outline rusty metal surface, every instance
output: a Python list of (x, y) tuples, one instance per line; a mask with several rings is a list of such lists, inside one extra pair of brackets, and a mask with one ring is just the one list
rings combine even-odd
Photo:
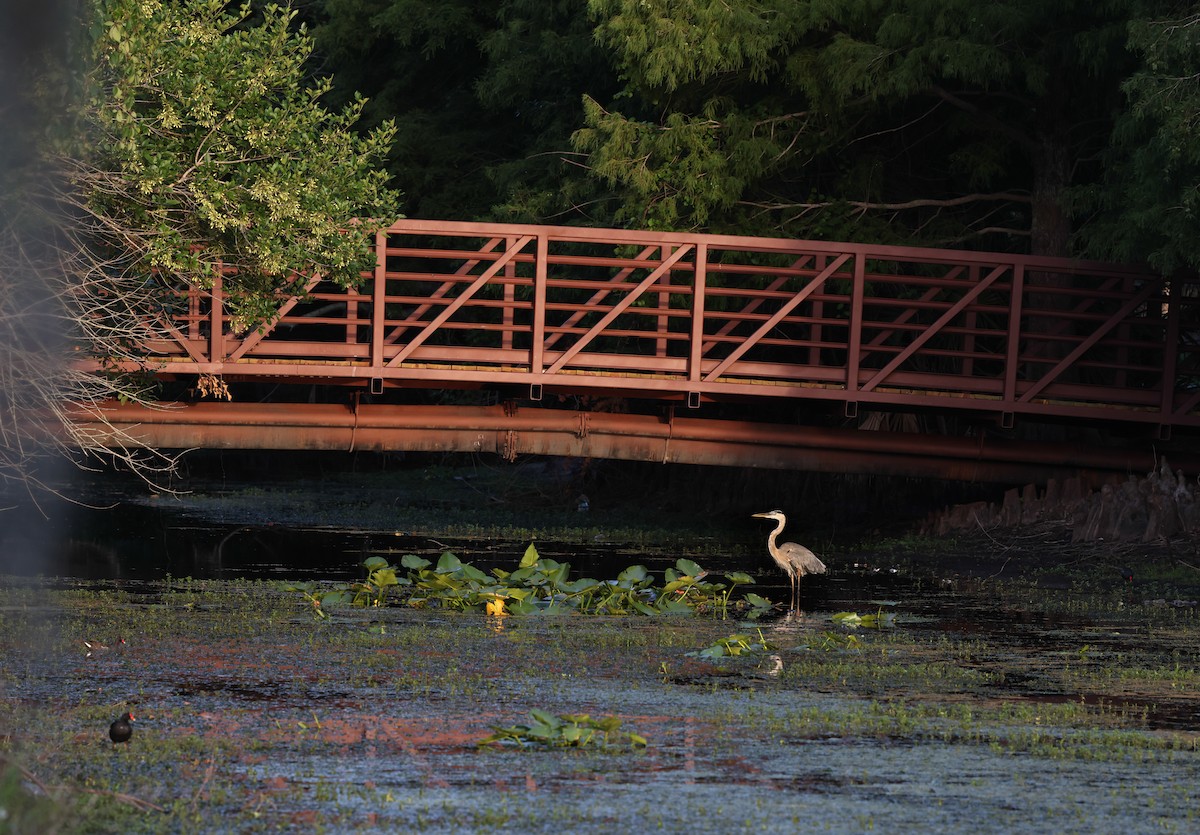
[(260, 330), (236, 334), (224, 310), (220, 282), (210, 293), (192, 289), (172, 322), (174, 338), (153, 346), (155, 372), (178, 375), (209, 373), (235, 380), (285, 380), (370, 387), (382, 393), (406, 387), (520, 386), (530, 393), (612, 393), (687, 403), (804, 400), (851, 417), (861, 410), (923, 410), (991, 417), (1007, 425), (1023, 417), (1146, 425), (1165, 434), (1172, 427), (1200, 427), (1200, 351), (1195, 348), (1200, 286), (1110, 264), (998, 254), (793, 240), (541, 226), (402, 220), (377, 237), (378, 268), (351, 292), (309, 280), (305, 299), (281, 299), (277, 319)]
[[(198, 403), (153, 410), (130, 404), (111, 403), (104, 410), (110, 425), (133, 435), (146, 445), (165, 449), (214, 448), (470, 452), (493, 453), (511, 459), (519, 455), (534, 454), (829, 472), (860, 472), (931, 477), (980, 482), (1016, 483), (1075, 475), (1095, 478), (1103, 474), (1145, 473), (1154, 467), (1156, 449), (1020, 442), (993, 438), (969, 438), (780, 425), (683, 417), (601, 413), (543, 408), (373, 405)], [(1200, 464), (1200, 456), (1172, 452), (1171, 463), (1191, 469)], [(88, 430), (102, 434), (108, 429), (80, 412), (79, 419)]]

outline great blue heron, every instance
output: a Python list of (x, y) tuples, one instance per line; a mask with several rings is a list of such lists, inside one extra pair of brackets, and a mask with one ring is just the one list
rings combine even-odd
[(793, 542), (786, 542), (779, 546), (776, 541), (786, 524), (786, 517), (780, 509), (767, 512), (757, 513), (752, 517), (774, 519), (778, 524), (768, 537), (768, 551), (778, 566), (788, 575), (792, 585), (792, 606), (796, 605), (800, 578), (808, 574), (822, 574), (826, 572), (826, 566), (812, 551), (805, 547)]

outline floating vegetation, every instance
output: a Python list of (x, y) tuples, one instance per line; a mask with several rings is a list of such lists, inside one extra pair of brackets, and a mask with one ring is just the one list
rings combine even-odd
[(539, 747), (580, 747), (593, 746), (605, 748), (618, 747), (645, 748), (648, 743), (645, 738), (635, 733), (620, 730), (622, 721), (614, 716), (593, 719), (589, 714), (554, 714), (538, 709), (532, 709), (529, 724), (520, 724), (507, 727), (493, 726), (493, 733), (478, 742), (477, 746), (502, 745), (522, 748)]
[(831, 616), (831, 620), (836, 624), (851, 629), (863, 628), (870, 629), (881, 629), (890, 628), (895, 625), (895, 613), (885, 612), (881, 609), (875, 614), (862, 615), (852, 612), (839, 612)]
[(844, 651), (856, 651), (862, 648), (862, 640), (852, 632), (840, 634), (836, 632), (826, 630), (821, 632), (806, 635), (803, 642), (799, 648), (807, 650), (813, 650), (825, 652)]
[(400, 567), (408, 571), (405, 577), (383, 557), (373, 556), (362, 563), (367, 579), (326, 587), (310, 582), (286, 585), (286, 590), (301, 594), (312, 606), (316, 617), (326, 618), (330, 606), (377, 607), (387, 605), (392, 590), (407, 589), (406, 605), (417, 608), (434, 607), (446, 609), (486, 611), (490, 615), (576, 612), (589, 614), (646, 615), (709, 613), (724, 618), (731, 612), (755, 618), (772, 609), (772, 602), (751, 592), (736, 600), (730, 599), (735, 587), (754, 583), (752, 576), (740, 571), (726, 572), (721, 582), (690, 559), (682, 558), (664, 572), (664, 583), (658, 587), (645, 565), (628, 566), (613, 581), (570, 577), (570, 564), (541, 556), (531, 543), (514, 571), (495, 569), (489, 574), (461, 560), (452, 552), (444, 552), (436, 563), (412, 554), (403, 556)]
[(735, 634), (719, 639), (704, 649), (686, 653), (689, 656), (711, 659), (752, 655), (758, 655), (773, 651), (778, 648), (766, 640), (759, 629), (757, 637), (747, 634)]

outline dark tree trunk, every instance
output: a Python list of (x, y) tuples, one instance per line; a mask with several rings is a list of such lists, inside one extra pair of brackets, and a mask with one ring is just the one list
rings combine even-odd
[[(1067, 125), (1061, 115), (1065, 98), (1052, 92), (1038, 109), (1045, 128), (1036, 135), (1032, 154), (1033, 172), (1031, 234), (1031, 254), (1056, 257), (1068, 257), (1071, 234), (1071, 222), (1065, 204), (1066, 190), (1070, 183), (1073, 158)], [(1069, 297), (1057, 291), (1071, 287), (1072, 275), (1031, 270), (1026, 277), (1027, 290), (1024, 301), (1025, 318), (1024, 327), (1029, 336), (1022, 352), (1026, 359), (1020, 374), (1029, 381), (1043, 379), (1068, 352), (1070, 343), (1060, 339), (1069, 335), (1070, 320), (1060, 314), (1069, 304)], [(1042, 426), (1034, 435), (1043, 440), (1055, 440), (1061, 430)], [(1054, 376), (1052, 384), (1070, 382), (1074, 377), (1074, 369), (1068, 368)], [(1044, 333), (1048, 338), (1036, 338)]]
[(1039, 135), (1033, 158), (1032, 216), (1031, 223), (1031, 253), (1036, 255), (1068, 257), (1071, 232), (1071, 222), (1065, 207), (1065, 192), (1070, 183), (1072, 156), (1064, 127)]

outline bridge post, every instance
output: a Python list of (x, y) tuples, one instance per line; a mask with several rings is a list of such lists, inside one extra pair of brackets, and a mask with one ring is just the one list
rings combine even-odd
[(384, 351), (385, 338), (386, 270), (388, 230), (379, 230), (375, 236), (375, 251), (376, 261), (372, 289), (370, 363), (373, 379), (379, 377), (382, 389), (382, 374), (385, 366)]
[(689, 350), (689, 358), (687, 371), (689, 383), (698, 383), (702, 377), (702, 369), (705, 311), (706, 305), (706, 286), (708, 259), (708, 243), (702, 242), (696, 245)]
[(211, 289), (209, 362), (214, 363), (222, 363), (225, 358), (224, 319), (223, 310), (223, 279), (224, 267), (223, 262), (218, 261), (216, 270)]
[(865, 289), (865, 260), (862, 249), (855, 249), (854, 254), (853, 283), (851, 291), (850, 315), (848, 324), (848, 342), (847, 347), (845, 389), (847, 393), (847, 404), (855, 402), (855, 416), (857, 412), (857, 399), (856, 395), (860, 388), (860, 371)]
[(1007, 338), (1002, 396), (1003, 412), (1008, 417), (1002, 420), (1002, 427), (1007, 420), (1008, 426), (1003, 428), (1011, 428), (1012, 422), (1011, 412), (1016, 402), (1016, 386), (1020, 356), (1021, 329), (1025, 276), (1025, 263), (1019, 259), (1013, 266)]
[[(1167, 301), (1165, 305), (1166, 320), (1166, 329), (1163, 349), (1161, 387), (1159, 440), (1169, 439), (1170, 426), (1176, 407), (1178, 350), (1180, 345), (1180, 329), (1181, 311), (1185, 294), (1182, 282), (1177, 279), (1168, 283), (1164, 280), (1164, 288)], [(1162, 436), (1165, 429), (1167, 436)]]
[(531, 325), (532, 333), (530, 352), (530, 374), (541, 375), (545, 368), (544, 349), (546, 333), (546, 307), (548, 272), (548, 239), (545, 232), (539, 230), (536, 239), (536, 248), (532, 321)]

